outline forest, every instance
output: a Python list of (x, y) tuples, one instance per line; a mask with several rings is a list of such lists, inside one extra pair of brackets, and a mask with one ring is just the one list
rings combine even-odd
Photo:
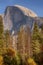
[[(32, 55), (31, 57), (29, 54), (30, 53), (26, 54), (28, 53), (24, 53), (25, 57), (24, 55), (25, 59), (23, 58), (22, 58), (21, 54), (17, 52), (17, 51), (12, 48), (12, 37), (9, 31), (10, 30), (6, 30), (6, 32), (4, 32), (3, 20), (1, 16), (0, 17), (0, 65), (43, 65), (43, 23), (40, 27), (36, 24), (38, 23), (35, 21), (34, 26), (34, 28), (31, 35), (31, 47), (32, 51), (31, 49)], [(25, 39), (25, 42), (23, 42), (23, 46), (25, 43), (28, 43), (27, 40), (28, 42), (27, 38), (28, 40), (28, 35), (29, 31), (26, 35), (23, 31), (23, 30), (19, 32), (18, 35), (18, 42), (19, 44), (22, 43), (21, 40), (21, 36), (23, 33), (23, 37), (22, 37), (24, 41)], [(20, 29), (21, 29), (21, 28), (20, 27)], [(27, 49), (27, 48), (26, 47), (26, 49)]]

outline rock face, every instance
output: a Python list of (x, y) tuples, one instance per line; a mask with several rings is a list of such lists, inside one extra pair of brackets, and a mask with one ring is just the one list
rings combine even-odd
[[(42, 24), (43, 23), (43, 18), (39, 18), (39, 17), (37, 17), (37, 15), (32, 11), (30, 9), (27, 9), (28, 8), (22, 7), (23, 6), (15, 5), (15, 6), (9, 6), (5, 10), (3, 18), (4, 30), (9, 30), (11, 33), (13, 37), (13, 42), (12, 45), (14, 49), (17, 50), (21, 54), (22, 57), (24, 57), (24, 54), (26, 54), (30, 56), (32, 53), (31, 52), (32, 52), (32, 49), (31, 49), (31, 32), (33, 30), (33, 27), (34, 27), (34, 22), (37, 22), (40, 27), (40, 24)], [(19, 36), (18, 36), (18, 32), (20, 32)], [(18, 42), (18, 38), (20, 42)], [(22, 29), (21, 28), (22, 27)], [(21, 31), (23, 31), (21, 32)], [(20, 38), (19, 37), (20, 36)], [(20, 38), (22, 38), (20, 39)], [(22, 34), (21, 33), (22, 33)], [(21, 35), (20, 35), (21, 34)]]
[(37, 16), (34, 12), (29, 9), (22, 6), (16, 5), (14, 6), (18, 7), (24, 14), (25, 15), (32, 17), (37, 17)]
[(35, 13), (28, 9), (24, 7), (17, 5), (13, 6), (8, 6), (5, 11), (4, 14), (4, 22), (3, 20), (4, 24), (4, 30), (8, 30), (7, 29), (11, 31), (12, 32), (13, 31), (17, 33), (19, 31), (20, 27), (21, 26), (27, 24), (25, 25), (29, 25), (30, 29), (32, 30), (34, 19), (34, 17), (38, 17), (37, 16)]
[[(12, 44), (14, 49), (16, 50), (21, 54), (22, 58), (25, 58), (25, 55), (23, 54), (26, 54), (30, 56), (31, 54), (31, 35), (30, 31), (32, 30), (35, 19), (34, 18), (38, 16), (35, 14), (35, 13), (28, 9), (24, 7), (17, 5), (13, 6), (8, 6), (5, 11), (4, 13), (3, 22), (4, 26), (4, 30), (9, 30), (12, 34), (16, 34), (14, 35), (13, 36), (13, 43)], [(18, 36), (17, 33), (20, 32), (20, 34)], [(21, 42), (18, 42), (18, 38), (20, 41)], [(19, 29), (22, 27), (23, 27), (23, 29)], [(18, 37), (21, 36), (21, 39)], [(21, 32), (22, 31), (24, 32)], [(22, 34), (21, 35), (21, 33), (22, 33)]]

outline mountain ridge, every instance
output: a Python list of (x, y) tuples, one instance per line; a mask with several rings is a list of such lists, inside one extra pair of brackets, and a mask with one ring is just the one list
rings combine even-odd
[[(23, 11), (27, 13), (28, 16), (34, 17), (38, 17), (33, 11), (25, 7), (18, 5), (14, 5), (19, 8)], [(30, 13), (30, 14), (29, 15), (29, 13)]]
[(15, 31), (17, 33), (20, 29), (20, 27), (24, 25), (29, 26), (30, 30), (34, 29), (33, 28), (33, 26), (35, 21), (38, 22), (38, 26), (39, 25), (43, 23), (43, 17), (38, 17), (37, 14), (36, 14), (32, 11), (29, 9), (19, 5), (14, 5), (16, 6), (7, 6), (5, 10), (3, 17), (2, 15), (3, 18), (4, 30), (9, 30), (10, 32)]

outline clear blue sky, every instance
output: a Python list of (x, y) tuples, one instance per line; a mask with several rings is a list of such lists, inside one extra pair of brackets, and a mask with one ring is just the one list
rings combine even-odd
[(6, 6), (17, 5), (25, 6), (26, 7), (34, 11), (38, 16), (43, 17), (43, 0), (0, 0), (0, 14), (3, 14), (5, 10)]

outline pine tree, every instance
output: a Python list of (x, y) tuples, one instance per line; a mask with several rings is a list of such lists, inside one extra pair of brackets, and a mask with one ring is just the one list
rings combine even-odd
[(1, 16), (0, 17), (0, 55), (3, 50), (4, 41), (3, 36), (3, 20)]
[(33, 55), (36, 54), (40, 53), (40, 35), (39, 28), (36, 22), (35, 22), (33, 31), (32, 38), (32, 45)]
[(0, 17), (0, 39), (2, 37), (3, 31), (3, 21), (1, 15)]
[(40, 27), (41, 31), (40, 30), (41, 36), (40, 34), (41, 39), (40, 37), (41, 48), (41, 52), (43, 52), (43, 23)]

